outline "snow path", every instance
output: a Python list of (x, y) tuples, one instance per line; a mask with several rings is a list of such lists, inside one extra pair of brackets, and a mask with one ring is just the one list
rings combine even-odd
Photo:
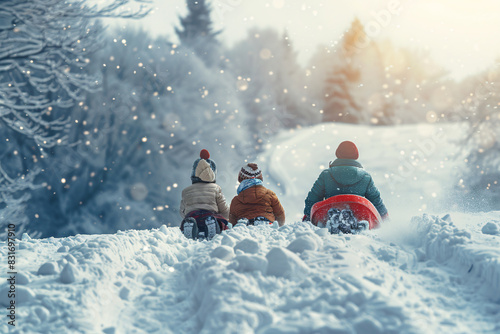
[[(197, 256), (178, 263), (166, 271), (173, 273), (155, 289), (144, 289), (131, 300), (132, 307), (121, 314), (117, 332), (143, 333), (166, 332), (165, 325), (173, 332), (242, 333), (257, 331), (265, 333), (279, 331), (315, 330), (321, 332), (349, 332), (355, 328), (377, 332), (418, 332), (409, 323), (408, 317), (401, 312), (401, 307), (379, 292), (377, 286), (363, 276), (361, 272), (353, 273), (342, 269), (354, 267), (352, 261), (357, 261), (362, 268), (369, 262), (357, 260), (356, 250), (349, 249), (345, 238), (334, 238), (309, 225), (292, 224), (277, 230), (268, 228), (238, 227), (213, 241), (200, 243), (189, 241), (198, 248)], [(289, 264), (277, 277), (268, 274), (272, 251), (283, 250), (288, 246), (299, 253), (301, 257), (286, 252), (275, 264)], [(324, 271), (321, 264), (326, 261), (332, 262), (332, 270)], [(215, 249), (228, 251), (222, 257)], [(143, 318), (138, 310), (148, 310)], [(322, 256), (316, 256), (321, 249), (325, 251)], [(295, 248), (290, 246), (294, 240)]]
[[(119, 232), (114, 235), (81, 235), (60, 239), (53, 238), (36, 240), (28, 238), (20, 242), (18, 255), (20, 272), (26, 283), (20, 283), (18, 278), (18, 288), (28, 290), (28, 297), (17, 297), (17, 305), (35, 303), (30, 308), (19, 311), (20, 322), (26, 326), (18, 333), (39, 332), (53, 333), (53, 328), (66, 328), (79, 332), (99, 332), (106, 328), (114, 326), (122, 320), (120, 315), (123, 310), (131, 307), (129, 300), (133, 298), (138, 286), (140, 291), (145, 287), (139, 284), (153, 285), (162, 280), (165, 274), (158, 274), (164, 267), (191, 256), (197, 247), (185, 247), (189, 244), (181, 235), (179, 229), (167, 229), (164, 225), (162, 231), (168, 231), (167, 236), (160, 231), (135, 231)], [(69, 263), (73, 264), (75, 284), (63, 284), (63, 269)], [(47, 263), (52, 264), (52, 269), (43, 274), (39, 270)], [(0, 300), (3, 306), (6, 302), (6, 293), (2, 290)], [(2, 246), (2, 256), (5, 250)]]
[[(418, 226), (416, 233), (402, 245), (386, 242), (375, 235), (339, 237), (324, 235), (324, 230), (298, 224), (286, 226), (277, 231), (265, 228), (238, 227), (210, 243), (188, 242), (197, 246), (197, 256), (174, 265), (170, 279), (156, 291), (145, 290), (143, 294), (137, 296), (123, 319), (133, 319), (139, 309), (147, 309), (154, 317), (136, 321), (135, 333), (160, 331), (166, 314), (170, 315), (169, 327), (174, 333), (181, 328), (187, 332), (238, 332), (249, 323), (248, 331), (275, 328), (304, 329), (330, 330), (350, 327), (350, 323), (337, 321), (344, 318), (354, 322), (369, 319), (365, 324), (383, 332), (433, 332), (438, 328), (446, 328), (453, 333), (469, 333), (480, 328), (498, 330), (491, 325), (499, 321), (498, 303), (493, 302), (500, 300), (500, 263), (493, 257), (474, 258), (482, 252), (469, 242), (468, 232), (457, 230), (450, 222), (427, 216), (414, 219), (414, 226)], [(294, 272), (282, 282), (275, 282), (276, 278), (264, 275), (267, 271), (265, 255), (274, 247), (288, 248), (298, 251), (307, 267), (307, 273)], [(223, 260), (209, 254), (221, 244), (234, 250)], [(311, 321), (289, 317), (291, 313), (302, 311), (305, 307)], [(243, 239), (257, 242), (247, 248), (235, 246)], [(337, 318), (322, 318), (331, 311)], [(332, 301), (339, 297), (337, 308), (332, 308)], [(470, 271), (470, 263), (475, 263), (477, 270)], [(263, 296), (263, 292), (271, 292), (271, 296)], [(220, 319), (227, 311), (227, 319)], [(255, 275), (247, 275), (254, 270)], [(131, 328), (125, 323), (123, 328)]]
[(369, 127), (353, 125), (327, 123), (308, 128), (282, 133), (274, 142), (266, 146), (266, 150), (259, 158), (259, 164), (264, 172), (267, 185), (277, 192), (286, 210), (287, 217), (294, 221), (303, 217), (304, 199), (322, 170), (328, 168), (329, 162), (335, 160), (335, 150), (341, 141), (350, 140), (356, 143), (360, 153), (359, 161), (372, 176), (382, 195), (391, 216), (407, 220), (416, 215), (426, 212), (450, 212), (444, 201), (447, 197), (447, 188), (454, 184), (453, 173), (459, 162), (459, 148), (453, 144), (460, 136), (460, 126), (447, 124), (441, 127), (427, 124), (395, 127)]

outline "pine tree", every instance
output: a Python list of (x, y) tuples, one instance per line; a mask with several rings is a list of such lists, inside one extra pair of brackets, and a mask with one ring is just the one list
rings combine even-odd
[(344, 36), (342, 46), (342, 50), (345, 58), (348, 63), (351, 62), (355, 55), (362, 51), (362, 49), (370, 45), (369, 40), (366, 34), (363, 26), (359, 19), (355, 18), (351, 24), (351, 26)]
[(324, 108), (323, 121), (337, 121), (351, 123), (359, 123), (363, 122), (361, 114), (361, 107), (358, 103), (353, 93), (354, 88), (360, 77), (360, 72), (352, 66), (352, 61), (359, 43), (365, 35), (363, 27), (357, 18), (352, 23), (350, 30), (344, 36), (342, 43), (342, 49), (344, 52), (344, 56), (339, 58), (336, 65), (332, 68), (330, 76), (326, 78), (325, 95), (325, 103)]
[(281, 35), (273, 29), (250, 29), (247, 38), (234, 46), (228, 53), (228, 57), (231, 61), (228, 66), (238, 79), (237, 85), (240, 98), (246, 109), (254, 120), (251, 124), (253, 133), (257, 143), (256, 148), (260, 149), (262, 143), (267, 143), (269, 139), (282, 129), (308, 124), (319, 121), (312, 112), (304, 86), (305, 78), (305, 73), (297, 61), (296, 53), (286, 32)]
[(328, 122), (336, 121), (350, 123), (359, 123), (360, 119), (359, 114), (361, 108), (352, 95), (351, 92), (352, 83), (358, 78), (359, 72), (353, 70), (351, 66), (346, 64), (343, 66), (337, 67), (332, 71), (332, 75), (328, 78), (326, 87), (328, 92), (325, 96), (325, 105), (323, 117), (323, 121)]
[(297, 60), (297, 54), (289, 37), (285, 30), (281, 38), (281, 42), (278, 46), (276, 51), (279, 55), (276, 63), (273, 87), (275, 92), (277, 107), (283, 111), (280, 116), (285, 127), (291, 128), (300, 125), (304, 125), (313, 121), (313, 117), (311, 109), (307, 107), (305, 94), (303, 86), (305, 79), (304, 71), (302, 69)]
[(214, 31), (212, 27), (212, 22), (210, 17), (211, 11), (210, 7), (205, 0), (186, 0), (189, 13), (184, 18), (180, 17), (181, 28), (175, 28), (176, 33), (180, 41), (183, 46), (190, 49), (208, 65), (212, 65), (216, 62), (219, 55), (218, 51), (217, 51), (220, 45), (216, 37), (221, 31)]

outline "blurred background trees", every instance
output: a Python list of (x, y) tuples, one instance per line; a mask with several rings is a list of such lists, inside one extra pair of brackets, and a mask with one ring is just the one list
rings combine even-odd
[(131, 18), (144, 16), (149, 10), (141, 6), (133, 10), (123, 8), (133, 1), (125, 0), (110, 1), (104, 6), (88, 5), (86, 1), (40, 0), (5, 0), (0, 3), (0, 166), (1, 218), (3, 222), (16, 221), (23, 217), (18, 225), (18, 231), (22, 231), (34, 217), (25, 216), (23, 210), (33, 190), (45, 185), (44, 181), (36, 182), (44, 178), (44, 160), (49, 158), (51, 149), (57, 146), (70, 145), (67, 135), (72, 124), (70, 109), (83, 100), (87, 94), (98, 90), (99, 74), (88, 71), (89, 57), (99, 46), (102, 36), (102, 28), (96, 19), (102, 17), (118, 16)]
[(468, 81), (469, 88), (468, 93), (457, 113), (458, 119), (467, 118), (464, 140), (460, 143), (465, 155), (465, 164), (462, 170), (457, 184), (459, 199), (463, 199), (460, 205), (470, 210), (499, 210), (500, 196), (499, 184), (500, 180), (500, 58), (496, 65), (489, 70), (479, 75), (472, 81)]

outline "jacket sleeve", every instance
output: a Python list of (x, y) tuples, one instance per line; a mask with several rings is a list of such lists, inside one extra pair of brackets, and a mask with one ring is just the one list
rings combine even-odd
[(308, 194), (306, 199), (305, 200), (305, 206), (304, 213), (306, 216), (310, 216), (312, 206), (316, 203), (323, 200), (325, 196), (324, 172), (322, 172), (316, 181)]
[(381, 198), (379, 190), (377, 188), (374, 183), (372, 178), (370, 176), (370, 180), (365, 196), (375, 207), (381, 216), (384, 216), (388, 214), (388, 212)]
[(237, 221), (236, 206), (237, 208), (236, 198), (235, 196), (231, 202), (229, 214), (229, 221), (233, 226), (236, 225)]
[(216, 200), (218, 208), (218, 213), (222, 215), (224, 218), (228, 219), (229, 217), (229, 208), (227, 204), (226, 200), (222, 192), (222, 190), (219, 186), (218, 192), (217, 190)]
[(278, 222), (279, 226), (283, 226), (285, 223), (285, 212), (277, 196), (274, 192), (271, 191), (271, 204), (275, 218)]

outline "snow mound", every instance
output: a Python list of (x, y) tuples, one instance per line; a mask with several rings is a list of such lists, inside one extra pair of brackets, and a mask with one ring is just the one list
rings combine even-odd
[[(34, 301), (36, 297), (36, 293), (31, 289), (25, 286), (16, 286), (15, 291), (15, 301), (16, 307), (20, 305), (25, 305)], [(10, 286), (5, 286), (0, 289), (0, 304), (4, 307), (10, 306), (10, 299), (8, 298)]]
[(17, 284), (26, 285), (30, 283), (31, 281), (31, 280), (27, 274), (23, 273), (17, 273), (16, 276), (16, 282)]
[(221, 244), (226, 246), (233, 247), (235, 245), (235, 241), (234, 238), (230, 237), (230, 236), (226, 234), (222, 237)]
[(253, 254), (257, 254), (259, 251), (259, 244), (254, 240), (249, 239), (245, 238), (234, 246), (234, 250), (240, 250), (245, 253)]
[(47, 262), (40, 266), (40, 267), (38, 270), (38, 275), (53, 275), (58, 273), (58, 264), (54, 262)]
[(218, 258), (222, 260), (231, 260), (234, 256), (234, 249), (228, 246), (222, 245), (213, 250), (210, 254), (212, 258)]
[(483, 234), (495, 235), (499, 235), (500, 233), (500, 228), (498, 223), (496, 222), (489, 222), (485, 224), (481, 230)]
[(483, 242), (474, 240), (471, 236), (470, 232), (457, 228), (450, 219), (445, 220), (435, 216), (425, 214), (421, 217), (413, 217), (412, 224), (416, 230), (416, 239), (419, 240), (419, 245), (423, 251), (425, 258), (437, 261), (455, 269), (459, 269), (461, 275), (467, 277), (472, 277), (483, 282), (481, 289), (483, 293), (493, 300), (500, 301), (500, 249), (497, 247), (492, 247)]
[[(112, 235), (80, 235), (64, 238), (35, 239), (25, 238), (19, 243), (23, 258), (30, 261), (20, 261), (16, 281), (16, 304), (19, 320), (15, 325), (19, 333), (32, 333), (36, 332), (53, 333), (66, 329), (77, 332), (94, 333), (102, 332), (107, 328), (119, 328), (120, 313), (139, 292), (160, 287), (165, 281), (165, 273), (170, 274), (168, 263), (175, 264), (186, 260), (192, 256), (203, 243), (190, 242), (185, 239), (178, 228), (161, 228), (160, 230), (119, 232)], [(5, 307), (10, 301), (7, 296), (10, 286), (5, 283), (0, 285), (0, 303)], [(0, 332), (7, 332), (9, 329), (6, 324), (0, 324)], [(1, 247), (0, 252), (4, 255), (6, 247)], [(119, 332), (129, 332), (128, 328)]]
[(74, 283), (77, 279), (78, 275), (78, 271), (74, 265), (70, 263), (67, 263), (61, 272), (60, 277), (60, 281), (63, 283), (67, 284)]
[(239, 255), (234, 258), (236, 266), (231, 266), (238, 272), (247, 272), (258, 271), (265, 274), (268, 262), (264, 257), (256, 255), (253, 256), (244, 254), (245, 255)]
[[(332, 270), (328, 263), (318, 266), (318, 259), (311, 250), (315, 249), (333, 259), (338, 251), (345, 251), (354, 255), (355, 251), (348, 251), (345, 239), (339, 240), (330, 235), (318, 236), (315, 232), (319, 229), (310, 224), (294, 223), (279, 229), (264, 227), (245, 226), (226, 231), (208, 243), (197, 243), (179, 236), (187, 248), (199, 246), (195, 253), (170, 269), (170, 285), (156, 288), (153, 294), (147, 291), (133, 297), (135, 308), (146, 309), (150, 305), (163, 305), (158, 309), (149, 307), (147, 325), (140, 330), (153, 331), (159, 328), (186, 333), (250, 332), (273, 333), (303, 332), (352, 333), (358, 328), (378, 329), (382, 332), (411, 332), (413, 328), (401, 307), (390, 302), (387, 298), (370, 287), (364, 286), (362, 276), (354, 272)], [(348, 268), (350, 259), (347, 255), (344, 261), (338, 259), (332, 262)], [(295, 253), (285, 248), (294, 243), (303, 253)], [(164, 321), (170, 313), (177, 315), (169, 317), (168, 324)], [(136, 314), (136, 310), (130, 309), (128, 315)]]
[(312, 236), (314, 235), (304, 235), (294, 240), (288, 245), (287, 249), (295, 253), (301, 253), (307, 250), (314, 251), (315, 251), (319, 248), (316, 239)]
[(309, 268), (307, 266), (297, 255), (286, 249), (277, 247), (272, 249), (266, 256), (268, 262), (267, 275), (273, 275), (279, 277), (284, 277), (292, 279), (296, 279), (305, 278), (309, 272)]

